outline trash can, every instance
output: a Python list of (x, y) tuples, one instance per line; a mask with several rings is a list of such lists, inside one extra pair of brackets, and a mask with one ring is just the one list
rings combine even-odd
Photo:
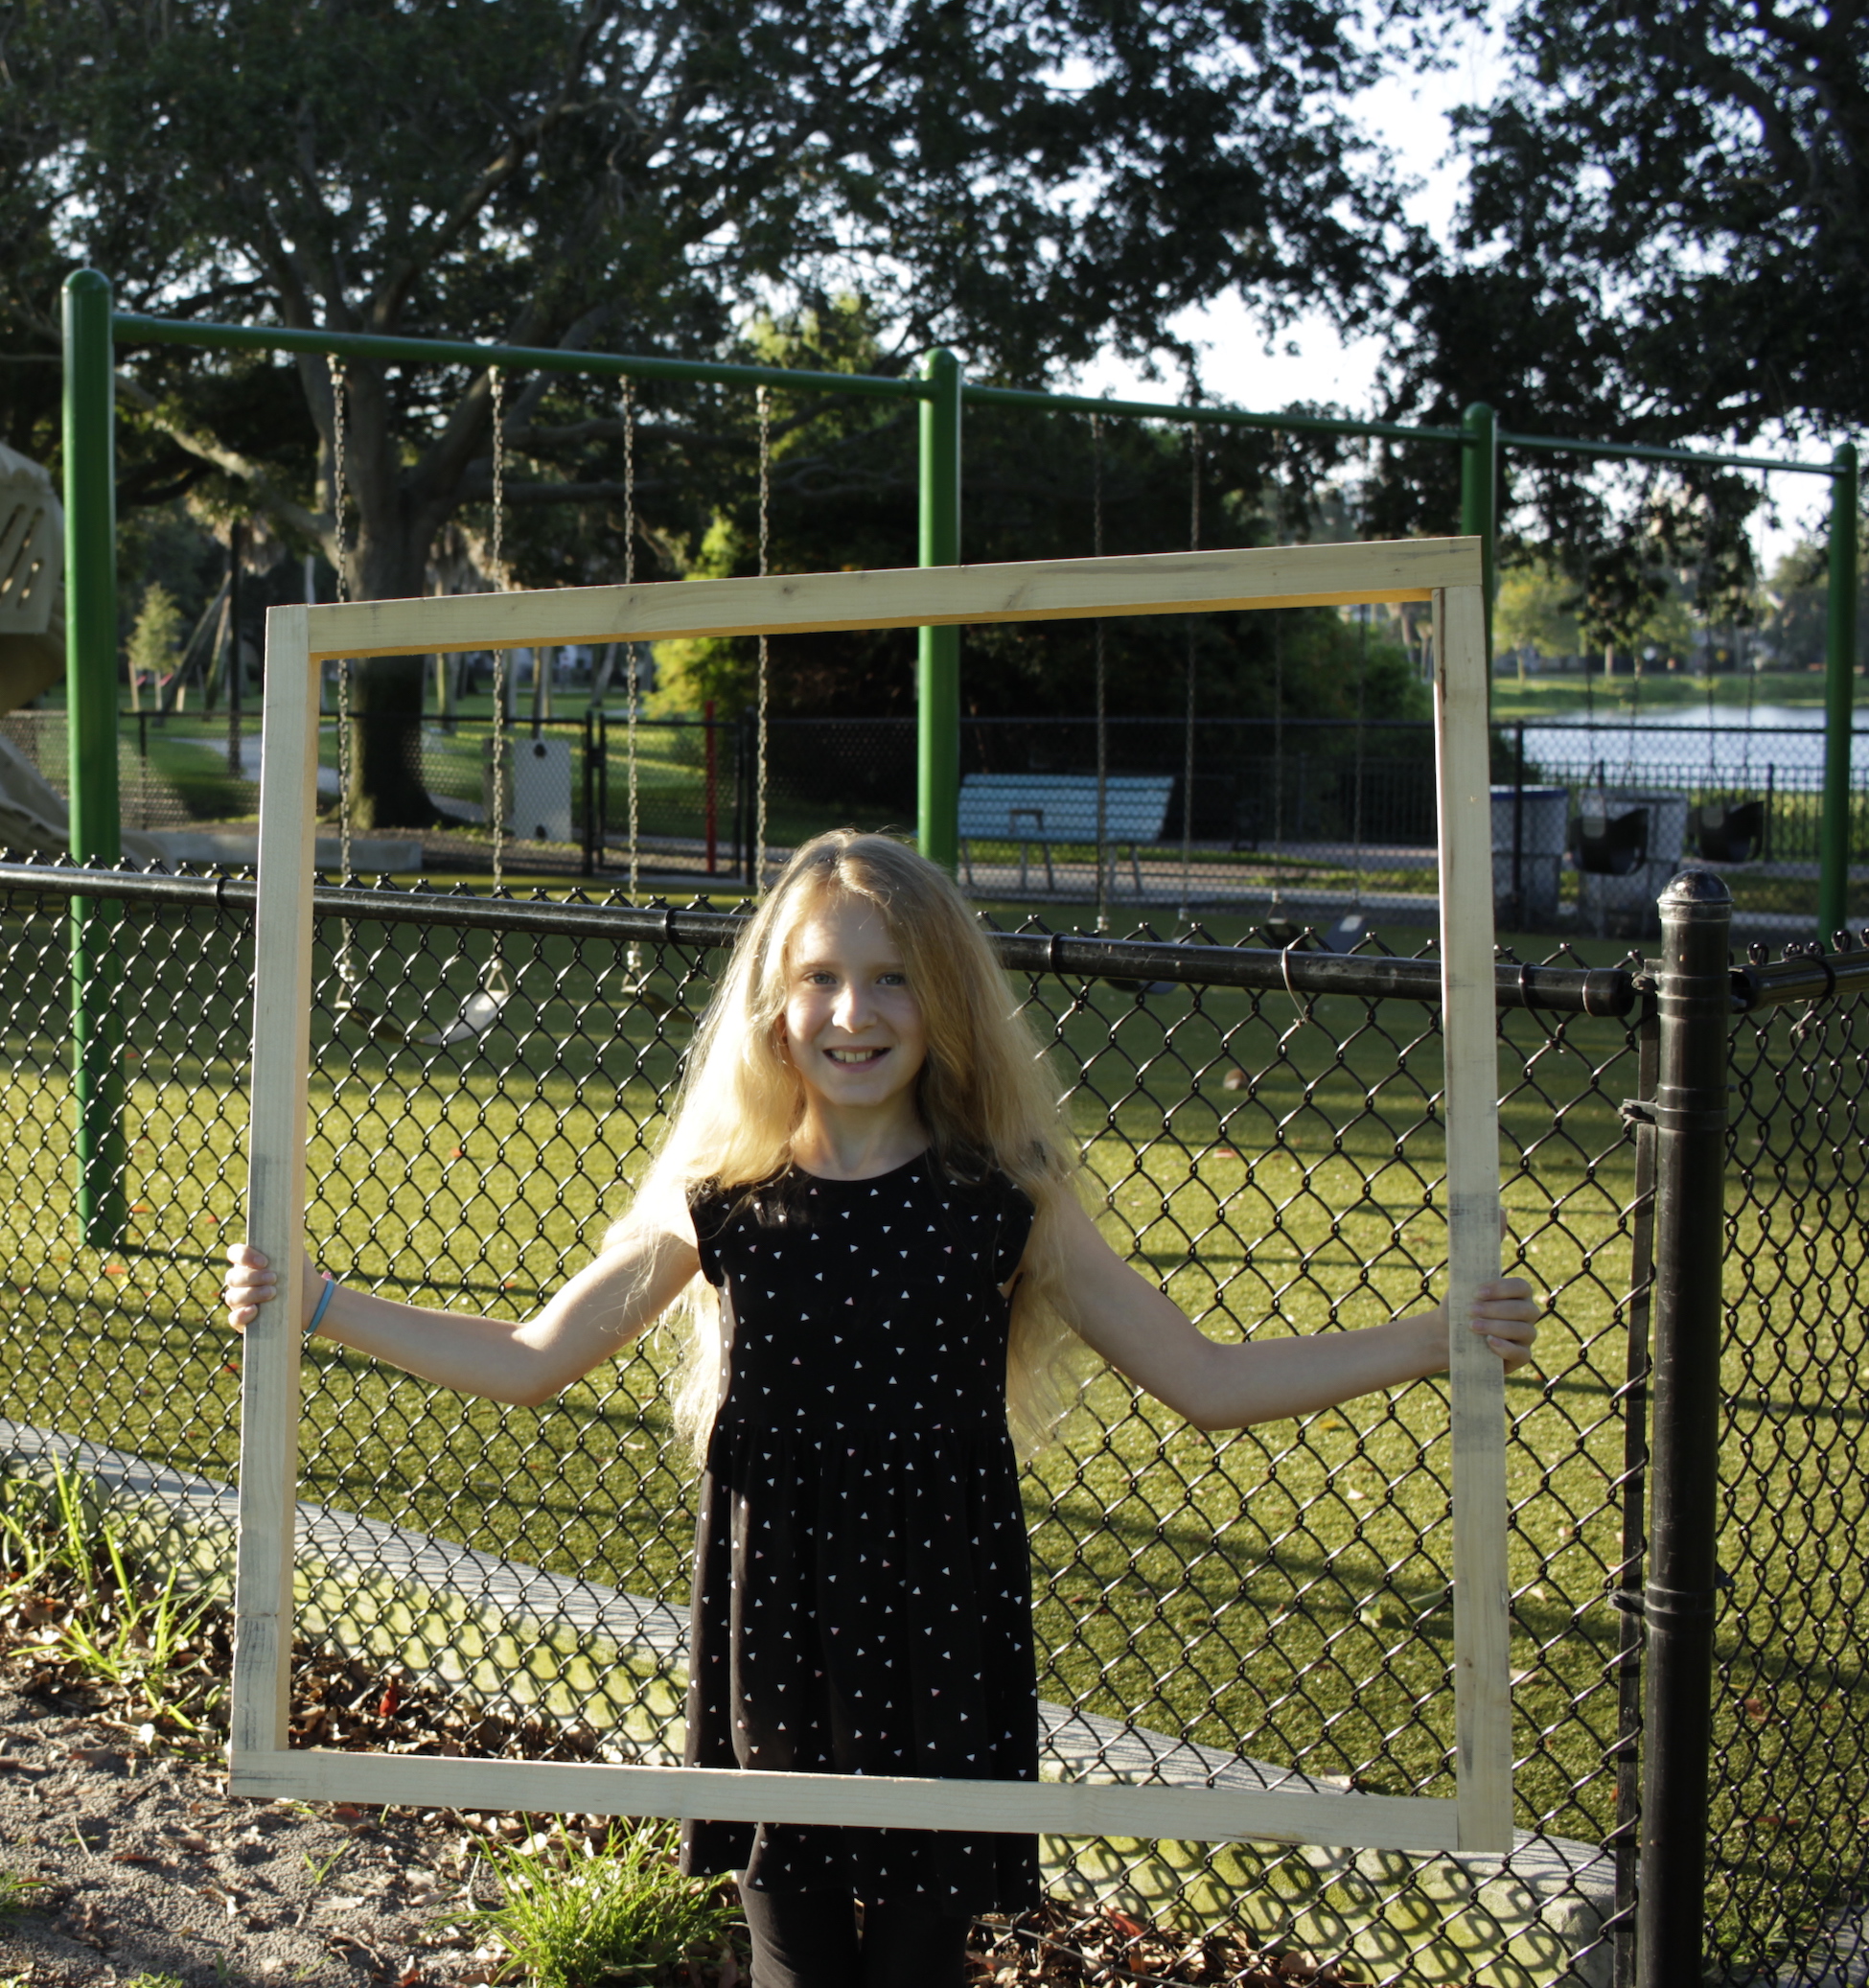
[[(1509, 929), (1534, 929), (1555, 923), (1559, 900), (1559, 881), (1565, 852), (1570, 812), (1569, 791), (1563, 787), (1494, 785), (1490, 791), (1495, 920)], [(1518, 837), (1515, 865), (1514, 837), (1515, 823)]]

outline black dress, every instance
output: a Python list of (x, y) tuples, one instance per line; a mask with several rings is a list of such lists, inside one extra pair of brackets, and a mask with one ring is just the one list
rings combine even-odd
[[(1037, 1776), (1037, 1708), (1027, 1540), (1004, 1403), (1009, 1306), (998, 1289), (1014, 1272), (1034, 1216), (1029, 1199), (1003, 1175), (974, 1185), (949, 1180), (927, 1155), (879, 1177), (844, 1183), (793, 1171), (752, 1189), (701, 1190), (690, 1200), (704, 1274), (725, 1294), (730, 1376), (712, 1432), (700, 1499), (685, 1756), (689, 1765), (809, 1772), (1032, 1780)], [(945, 1910), (1020, 1910), (1039, 1898), (1036, 1841), (1031, 1836), (702, 1821), (683, 1828), (682, 1867), (692, 1872), (745, 1871), (755, 1889), (837, 1890), (869, 1901), (919, 1896)]]

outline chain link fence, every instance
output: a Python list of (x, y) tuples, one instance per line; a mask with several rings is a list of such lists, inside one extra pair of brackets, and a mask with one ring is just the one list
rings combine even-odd
[[(1591, 968), (1566, 950), (1499, 971), (1508, 1260), (1552, 1298), (1538, 1364), (1508, 1383), (1519, 1839), (1507, 1860), (1238, 1844), (1048, 1841), (1054, 1895), (1192, 1928), (1231, 1918), (1373, 1980), (1544, 1987), (1634, 1981), (1649, 1362), (1659, 1025), (1650, 962)], [(1445, 1391), (1431, 1381), (1291, 1423), (1204, 1435), (1103, 1372), (1057, 1444), (1027, 1474), (1049, 1774), (1452, 1792), (1451, 1593)], [(234, 880), (96, 877), (0, 867), (0, 1213), (14, 1289), (0, 1411), (17, 1454), (70, 1442), (220, 1552), (237, 1456), (238, 1347), (215, 1318), (221, 1242), (241, 1230), (253, 888)], [(404, 1299), (520, 1315), (585, 1260), (642, 1169), (732, 920), (725, 915), (378, 890), (320, 890), (312, 1082), (311, 1243), (334, 1275)], [(1443, 1265), (1437, 970), (1428, 956), (1066, 938), (1035, 920), (997, 943), (1052, 1050), (1105, 1234), (1217, 1338), (1372, 1323), (1429, 1301)], [(1728, 1222), (1726, 1497), (1709, 1937), (1734, 1980), (1816, 1947), (1861, 1880), (1869, 1718), (1854, 1533), (1867, 1488), (1850, 1405), (1859, 1375), (1864, 1010), (1845, 965), (1748, 968), (1751, 1006), (1806, 986), (1801, 1006), (1733, 1022), (1735, 1174)], [(456, 1694), (460, 1749), (616, 1760), (679, 1754), (694, 1472), (673, 1441), (666, 1383), (676, 1350), (658, 1334), (538, 1411), (466, 1400), (319, 1343), (305, 1366), (300, 1622), (311, 1633), (297, 1739), (343, 1745), (356, 1711), (312, 1688), (318, 1648), (363, 1651)], [(68, 899), (91, 896), (89, 969), (123, 1019), (127, 1233), (91, 1248), (77, 1237)], [(496, 968), (515, 990), (488, 1030), (456, 1027)]]

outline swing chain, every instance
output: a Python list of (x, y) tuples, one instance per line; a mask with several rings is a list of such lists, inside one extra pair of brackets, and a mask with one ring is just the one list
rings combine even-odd
[[(768, 830), (770, 662), (768, 636), (762, 633), (758, 637), (757, 688), (757, 789), (754, 880), (756, 892), (764, 890)], [(770, 566), (771, 408), (769, 388), (763, 383), (756, 390), (759, 464), (758, 513), (758, 571), (761, 578), (768, 576)]]
[[(498, 896), (503, 890), (504, 818), (506, 801), (505, 724), (507, 690), (507, 650), (500, 646), (494, 651), (494, 706), (492, 729), (492, 779), (490, 784), (493, 822), (492, 862), (494, 895)], [(492, 405), (492, 576), (496, 591), (508, 590), (503, 557), (503, 521), (504, 389), (502, 368), (494, 365), (489, 371)]]
[[(347, 377), (341, 360), (334, 354), (327, 358), (333, 393), (333, 452), (335, 551), (335, 570), (338, 601), (347, 603), (352, 596), (346, 538), (347, 490), (346, 460), (346, 413)], [(337, 768), (340, 846), (340, 875), (346, 886), (354, 880), (350, 796), (352, 749), (351, 727), (351, 658), (343, 657), (337, 663)], [(345, 982), (355, 984), (349, 927), (345, 927), (342, 969)]]
[[(1107, 622), (1099, 616), (1094, 626), (1096, 785), (1096, 930), (1100, 934), (1109, 932), (1107, 863), (1107, 798), (1108, 766), (1107, 705)], [(1093, 449), (1093, 555), (1101, 558), (1104, 550), (1104, 518), (1102, 416), (1095, 413), (1090, 416)]]
[[(627, 767), (629, 855), (628, 897), (635, 904), (639, 890), (639, 786), (637, 728), (639, 707), (638, 644), (633, 640), (628, 643)], [(623, 383), (625, 544), (624, 574), (626, 587), (634, 584), (635, 518), (635, 409), (633, 381), (626, 377)], [(630, 963), (633, 970), (639, 968), (639, 947), (631, 946)]]
[[(1196, 621), (1189, 615), (1186, 628), (1185, 686), (1186, 694), (1183, 781), (1183, 826), (1179, 919), (1184, 927), (1191, 926), (1191, 856), (1196, 706)], [(1189, 426), (1188, 436), (1190, 466), (1189, 511), (1189, 551), (1199, 551), (1201, 535), (1201, 476), (1203, 439), (1199, 426)]]

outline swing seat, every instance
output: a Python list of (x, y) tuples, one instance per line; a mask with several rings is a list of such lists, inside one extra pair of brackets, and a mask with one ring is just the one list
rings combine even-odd
[(1765, 803), (1758, 799), (1741, 802), (1708, 802), (1695, 810), (1694, 823), (1696, 845), (1705, 861), (1743, 865), (1755, 859), (1763, 847), (1765, 817)]
[(481, 985), (462, 1003), (453, 1020), (440, 1029), (428, 1029), (416, 1023), (406, 1025), (363, 1006), (348, 997), (340, 1003), (337, 1012), (339, 1022), (354, 1022), (379, 1039), (404, 1045), (428, 1048), (450, 1047), (481, 1039), (493, 1029), (513, 992), (502, 971), (491, 972)]
[(1615, 877), (1631, 875), (1647, 859), (1650, 831), (1649, 809), (1643, 806), (1626, 807), (1612, 813), (1602, 802), (1586, 798), (1571, 826), (1571, 853), (1579, 870), (1591, 874)]

